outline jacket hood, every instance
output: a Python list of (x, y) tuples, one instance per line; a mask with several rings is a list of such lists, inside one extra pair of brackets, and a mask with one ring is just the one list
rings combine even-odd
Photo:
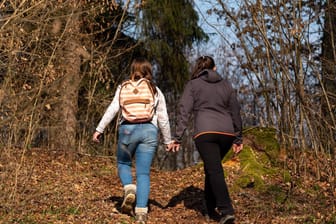
[(200, 78), (205, 81), (210, 83), (214, 83), (218, 82), (222, 80), (222, 78), (216, 71), (208, 69), (201, 71), (198, 76)]

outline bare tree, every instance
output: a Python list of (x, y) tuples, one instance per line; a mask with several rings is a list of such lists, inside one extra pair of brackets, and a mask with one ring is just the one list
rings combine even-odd
[(323, 124), (324, 129), (320, 130), (325, 133), (321, 138), (326, 148), (330, 153), (335, 154), (336, 146), (336, 136), (335, 132), (336, 122), (335, 118), (336, 110), (336, 66), (335, 68), (336, 60), (336, 29), (335, 25), (336, 19), (336, 0), (332, 0), (330, 1), (326, 1), (325, 7), (324, 20), (323, 41), (322, 46), (322, 54), (321, 58), (322, 68), (322, 79), (321, 86), (322, 90), (321, 94), (322, 98), (321, 103), (322, 117), (321, 121), (324, 125)]
[[(46, 146), (61, 150), (78, 150), (84, 145), (78, 139), (88, 139), (92, 132), (92, 127), (108, 105), (114, 85), (122, 76), (131, 55), (139, 44), (122, 33), (128, 28), (125, 22), (131, 18), (126, 16), (130, 0), (125, 4), (118, 4), (114, 1), (75, 1), (71, 0), (55, 1), (36, 0), (34, 1), (1, 1), (0, 6), (1, 11), (0, 26), (0, 54), (1, 62), (0, 66), (1, 104), (0, 110), (1, 134), (6, 138), (1, 138), (1, 144), (9, 148), (13, 145), (26, 148), (37, 146)], [(104, 97), (98, 93), (104, 92)]]
[[(275, 127), (278, 131), (279, 138), (282, 146), (288, 149), (295, 149), (295, 153), (300, 152), (303, 157), (306, 151), (314, 152), (317, 162), (322, 155), (328, 157), (332, 156), (335, 148), (335, 103), (334, 99), (335, 83), (335, 49), (334, 42), (335, 28), (331, 24), (335, 24), (335, 1), (290, 1), (286, 0), (276, 1), (263, 0), (253, 1), (241, 0), (237, 5), (230, 5), (225, 1), (217, 0), (218, 5), (210, 10), (226, 23), (231, 32), (235, 34), (234, 46), (237, 60), (240, 66), (234, 70), (246, 77), (240, 92), (250, 94), (243, 103), (245, 115), (253, 115), (252, 119), (244, 119), (252, 121), (251, 125), (256, 125)], [(305, 163), (301, 163), (303, 170), (306, 171)], [(317, 178), (321, 175), (317, 171)], [(322, 50), (323, 56), (319, 57)], [(319, 166), (325, 165), (318, 162)]]

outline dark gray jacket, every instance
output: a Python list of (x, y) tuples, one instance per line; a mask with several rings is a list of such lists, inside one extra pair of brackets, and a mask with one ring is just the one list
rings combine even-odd
[(186, 85), (178, 106), (177, 128), (175, 137), (177, 141), (181, 141), (184, 133), (187, 127), (189, 118), (192, 112), (194, 121), (194, 136), (204, 132), (218, 132), (225, 133), (236, 136), (234, 143), (238, 144), (242, 143), (242, 122), (240, 114), (240, 106), (237, 100), (236, 94), (229, 81), (222, 78), (219, 74), (212, 70), (203, 70), (198, 77), (189, 81)]

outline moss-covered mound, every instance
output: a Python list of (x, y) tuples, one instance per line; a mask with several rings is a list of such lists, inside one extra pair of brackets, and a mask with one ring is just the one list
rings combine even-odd
[[(244, 130), (244, 150), (235, 157), (240, 163), (239, 175), (237, 175), (237, 178), (234, 183), (234, 189), (241, 188), (254, 188), (261, 191), (266, 190), (272, 186), (267, 186), (266, 181), (267, 178), (271, 178), (276, 175), (278, 178), (280, 172), (284, 174), (284, 171), (279, 160), (280, 147), (276, 137), (276, 130), (272, 128), (264, 128), (256, 127)], [(231, 152), (226, 156), (225, 161), (227, 161), (235, 156)], [(287, 174), (285, 178), (288, 178)]]

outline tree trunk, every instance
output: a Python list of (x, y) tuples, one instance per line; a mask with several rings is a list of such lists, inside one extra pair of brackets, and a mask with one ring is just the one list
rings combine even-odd
[[(63, 51), (63, 60), (61, 60), (61, 66), (63, 66), (63, 77), (61, 80), (59, 89), (60, 103), (59, 107), (56, 113), (56, 116), (59, 120), (59, 125), (56, 129), (55, 136), (55, 145), (58, 150), (71, 151), (76, 149), (76, 140), (77, 120), (76, 116), (78, 111), (78, 92), (81, 80), (80, 75), (81, 55), (79, 50), (80, 42), (79, 36), (80, 26), (79, 17), (71, 13), (71, 16), (67, 19), (66, 32), (68, 36)], [(73, 4), (73, 10), (77, 7)]]

